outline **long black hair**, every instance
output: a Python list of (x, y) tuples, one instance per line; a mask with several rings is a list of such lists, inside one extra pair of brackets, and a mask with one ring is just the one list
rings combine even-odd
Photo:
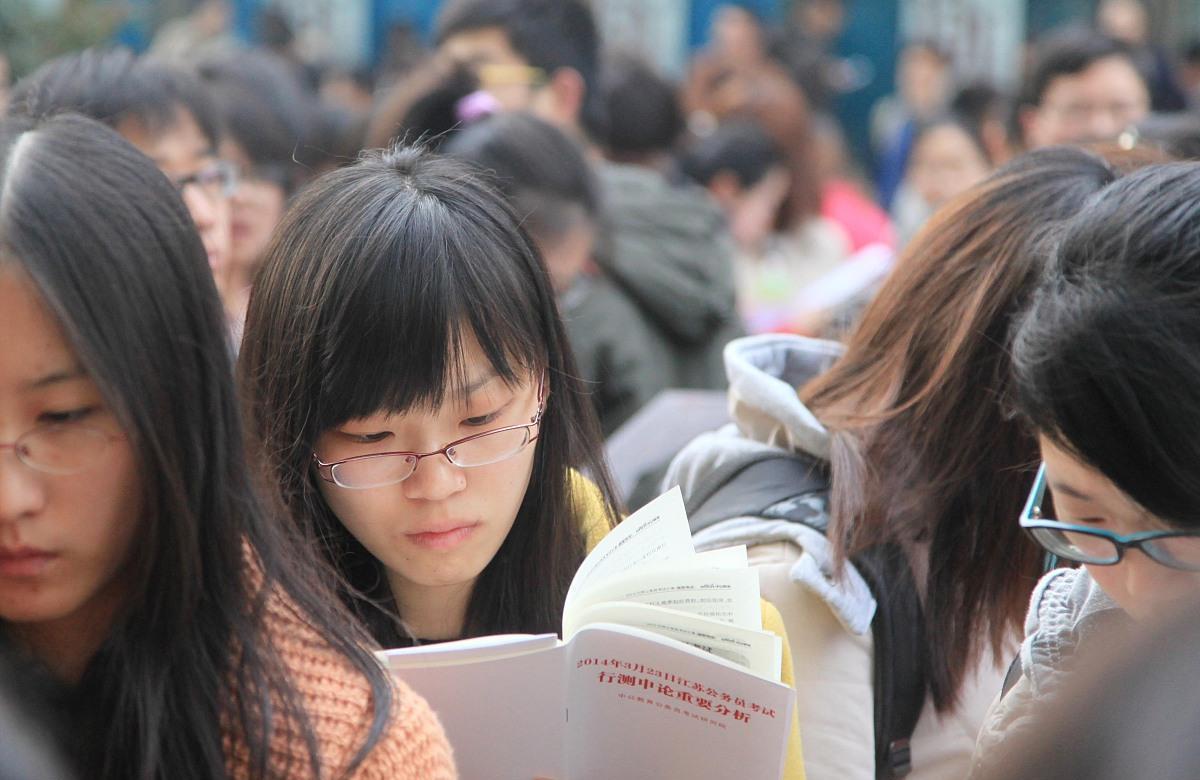
[(532, 478), (509, 535), (479, 577), (468, 604), (464, 634), (558, 631), (567, 587), (584, 554), (584, 536), (570, 471), (585, 470), (599, 486), (611, 513), (616, 504), (602, 456), (594, 414), (580, 384), (543, 262), (508, 205), (464, 164), (410, 147), (369, 153), (355, 165), (327, 174), (301, 193), (275, 235), (251, 297), (239, 368), (253, 445), (263, 448), (268, 480), (290, 510), (296, 524), (346, 577), (345, 597), (384, 645), (411, 642), (397, 623), (396, 606), (380, 563), (346, 530), (320, 494), (312, 467), (313, 444), (322, 432), (357, 416), (438, 405), (464, 385), (463, 344), (473, 336), (499, 377), (511, 384), (544, 370), (552, 390), (540, 428)]
[(100, 389), (132, 445), (142, 487), (139, 541), (127, 565), (132, 590), (108, 637), (70, 696), (71, 752), (86, 776), (104, 778), (212, 777), (225, 775), (222, 723), (243, 735), (253, 776), (266, 776), (272, 736), (285, 729), (307, 747), (311, 772), (324, 775), (313, 726), (263, 625), (268, 594), (282, 594), (317, 632), (369, 681), (375, 710), (371, 732), (358, 757), (367, 753), (389, 719), (392, 688), (366, 648), (368, 640), (322, 586), (319, 563), (283, 535), (283, 524), (270, 522), (254, 490), (246, 461), (221, 308), (201, 244), (179, 195), (152, 163), (110, 129), (80, 116), (65, 115), (41, 121), (10, 119), (0, 124), (0, 259), (27, 274), (61, 325), (81, 364)]
[(1065, 225), (1054, 250), (1047, 275), (1015, 334), (1013, 348), (1019, 408), (1038, 431), (1097, 469), (1146, 510), (1183, 528), (1200, 526), (1200, 483), (1195, 470), (1200, 461), (1200, 163), (1176, 163), (1145, 168), (1116, 183)]

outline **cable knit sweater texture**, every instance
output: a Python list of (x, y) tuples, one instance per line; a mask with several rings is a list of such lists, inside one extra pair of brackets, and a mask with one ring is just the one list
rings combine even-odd
[[(321, 779), (341, 777), (368, 735), (374, 711), (369, 683), (347, 660), (328, 646), (316, 632), (283, 597), (274, 596), (268, 600), (264, 630), (282, 659), (301, 702), (308, 714), (319, 748), (322, 765)], [(457, 777), (451, 752), (440, 723), (425, 701), (403, 683), (386, 674), (393, 684), (393, 704), (391, 718), (377, 743), (350, 776), (359, 780), (441, 780)], [(270, 741), (268, 774), (273, 778), (312, 778), (312, 769), (304, 741), (292, 724), (280, 723)], [(228, 777), (238, 780), (251, 777), (253, 767), (244, 735), (233, 726), (234, 719), (228, 713), (222, 726)]]

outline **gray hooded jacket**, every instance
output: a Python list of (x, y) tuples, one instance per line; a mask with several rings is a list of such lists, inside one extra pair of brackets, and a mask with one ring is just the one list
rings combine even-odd
[[(840, 344), (801, 337), (770, 334), (739, 339), (729, 344), (725, 351), (732, 423), (718, 431), (699, 436), (674, 459), (666, 474), (664, 486), (679, 485), (685, 498), (717, 471), (737, 462), (753, 460), (765, 450), (781, 448), (827, 460), (829, 452), (828, 432), (797, 397), (797, 388), (829, 367), (843, 351)], [(802, 524), (744, 515), (700, 530), (694, 540), (699, 550), (743, 544), (751, 545), (788, 540), (804, 550), (790, 572), (792, 581), (819, 594), (846, 629), (860, 636), (869, 632), (876, 605), (867, 585), (852, 565), (847, 564), (842, 578), (835, 578), (831, 545), (823, 534)]]
[(1038, 726), (1037, 714), (1043, 702), (1061, 688), (1070, 675), (1080, 648), (1129, 629), (1133, 621), (1096, 583), (1085, 569), (1054, 569), (1040, 580), (1032, 595), (1025, 626), (1026, 636), (1020, 648), (1019, 660), (1021, 676), (1008, 692), (997, 697), (981, 730), (972, 765), (971, 778), (995, 769), (1004, 759), (1006, 745), (1016, 744)]

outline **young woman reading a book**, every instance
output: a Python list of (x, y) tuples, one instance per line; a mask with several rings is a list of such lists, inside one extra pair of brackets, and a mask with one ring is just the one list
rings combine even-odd
[(912, 586), (891, 588), (886, 597), (916, 604), (915, 655), (928, 693), (914, 697), (920, 712), (911, 740), (912, 777), (928, 780), (960, 779), (969, 765), (976, 735), (1016, 646), (1021, 616), (1041, 564), (1040, 551), (1010, 522), (1024, 500), (1036, 461), (1036, 442), (1009, 411), (1011, 383), (1005, 338), (1011, 322), (1034, 287), (1041, 267), (1033, 243), (1049, 226), (1073, 214), (1116, 176), (1104, 159), (1083, 150), (1062, 148), (1029, 154), (946, 206), (912, 242), (845, 346), (792, 336), (760, 336), (731, 344), (726, 352), (735, 427), (698, 438), (677, 457), (666, 477), (688, 496), (709, 486), (720, 473), (783, 449), (828, 471), (830, 491), (801, 497), (815, 524), (829, 523), (826, 535), (754, 508), (697, 533), (697, 549), (746, 543), (760, 572), (764, 596), (780, 607), (793, 643), (800, 715), (810, 775), (863, 779), (877, 776), (871, 621), (877, 603), (849, 557), (875, 545), (894, 545), (912, 572)]
[(310, 552), (294, 544), (271, 522), (251, 487), (219, 301), (199, 237), (179, 195), (154, 164), (108, 128), (78, 117), (64, 116), (39, 122), (9, 119), (0, 125), (0, 312), (5, 340), (0, 355), (0, 650), (17, 655), (43, 682), (47, 704), (61, 719), (64, 747), (81, 776), (101, 778), (268, 777), (450, 778), (455, 771), (442, 730), (422, 699), (387, 676), (369, 651), (372, 644), (338, 602)]
[[(399, 147), (375, 153), (320, 180), (299, 196), (270, 245), (251, 297), (239, 367), (251, 438), (264, 454), (268, 480), (287, 506), (297, 527), (344, 576), (343, 599), (387, 647), (504, 633), (559, 633), (569, 583), (586, 554), (619, 517), (592, 409), (576, 371), (546, 268), (511, 208), (464, 163)], [(802, 776), (796, 746), (793, 778)]]
[(1019, 523), (1047, 552), (1079, 568), (1056, 568), (1041, 579), (1031, 598), (1018, 678), (991, 711), (977, 751), (977, 764), (1002, 769), (1022, 734), (1046, 723), (1034, 716), (1064, 688), (1073, 668), (1129, 635), (1145, 631), (1200, 595), (1200, 484), (1195, 471), (1200, 459), (1200, 227), (1196, 205), (1200, 198), (1200, 164), (1183, 163), (1137, 171), (1111, 187), (1066, 226), (1056, 244), (1049, 271), (1012, 341), (1019, 411), (1035, 430), (1043, 463)]

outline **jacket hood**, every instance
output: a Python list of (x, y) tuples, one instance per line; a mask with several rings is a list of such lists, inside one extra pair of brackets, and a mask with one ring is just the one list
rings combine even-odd
[(663, 330), (679, 343), (690, 345), (706, 343), (721, 327), (738, 322), (732, 262), (733, 250), (722, 213), (704, 190), (691, 185), (675, 186), (657, 171), (631, 165), (605, 164), (599, 168), (606, 232), (597, 257), (606, 270), (646, 311)]
[[(730, 384), (729, 401), (733, 422), (720, 430), (700, 436), (687, 445), (670, 464), (663, 487), (679, 485), (686, 496), (731, 464), (754, 460), (771, 450), (798, 451), (827, 460), (830, 440), (823, 426), (798, 398), (797, 388), (829, 367), (843, 351), (839, 344), (796, 336), (764, 335), (734, 340), (725, 349), (725, 363)], [(847, 630), (859, 635), (868, 632), (877, 605), (868, 586), (852, 564), (846, 563), (839, 577), (835, 569), (831, 545), (824, 535), (802, 524), (753, 516), (742, 516), (719, 522), (696, 533), (694, 540), (700, 550), (745, 543), (749, 545), (787, 540), (802, 548), (803, 553), (789, 572), (790, 579), (820, 596)]]
[(829, 437), (825, 428), (799, 398), (797, 389), (830, 367), (845, 349), (838, 343), (803, 337), (773, 334), (765, 334), (736, 340), (727, 346), (724, 353), (729, 389), (731, 418), (746, 438), (788, 450), (802, 452), (824, 460), (829, 459)]

